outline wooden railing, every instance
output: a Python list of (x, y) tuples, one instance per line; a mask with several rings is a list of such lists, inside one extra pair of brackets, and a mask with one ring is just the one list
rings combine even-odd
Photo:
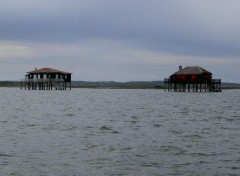
[(170, 81), (170, 79), (168, 78), (164, 78), (164, 83), (169, 83)]
[(60, 79), (50, 78), (47, 78), (43, 79), (23, 79), (20, 81), (25, 82), (64, 82), (64, 79)]
[(216, 84), (220, 84), (221, 83), (221, 79), (211, 79), (211, 82)]

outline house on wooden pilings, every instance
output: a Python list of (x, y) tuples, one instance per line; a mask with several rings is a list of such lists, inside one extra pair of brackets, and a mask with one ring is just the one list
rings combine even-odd
[(183, 68), (181, 67), (183, 66), (179, 66), (179, 70), (173, 74), (168, 78), (165, 78), (164, 81), (165, 86), (165, 90), (177, 92), (187, 92), (185, 91), (192, 92), (203, 92), (201, 91), (210, 92), (221, 92), (221, 79), (212, 79), (212, 73), (201, 67), (197, 66), (190, 66)]
[(71, 75), (72, 73), (62, 71), (51, 68), (43, 68), (39, 69), (35, 68), (35, 70), (27, 72), (24, 79), (21, 80), (21, 89), (26, 88), (24, 89), (33, 90), (50, 90), (54, 89), (59, 90), (66, 90), (68, 86), (70, 90), (71, 88)]

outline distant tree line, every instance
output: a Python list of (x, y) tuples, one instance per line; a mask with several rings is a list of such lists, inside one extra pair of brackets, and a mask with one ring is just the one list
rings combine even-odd
[(0, 81), (0, 86), (3, 87), (16, 87), (20, 86), (20, 81)]

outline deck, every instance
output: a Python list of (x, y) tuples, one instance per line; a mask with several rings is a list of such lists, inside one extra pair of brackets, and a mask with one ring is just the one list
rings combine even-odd
[(221, 79), (210, 79), (212, 80), (208, 83), (178, 83), (170, 82), (172, 81), (168, 78), (165, 78), (164, 81), (164, 88), (165, 92), (167, 90), (171, 92), (173, 91), (176, 92), (210, 92), (221, 92)]
[[(50, 90), (54, 89), (59, 90), (66, 90), (67, 85), (64, 79), (44, 78), (46, 79), (22, 79), (21, 82), (21, 89), (36, 90)], [(70, 85), (70, 90), (71, 88), (71, 83), (69, 83)]]

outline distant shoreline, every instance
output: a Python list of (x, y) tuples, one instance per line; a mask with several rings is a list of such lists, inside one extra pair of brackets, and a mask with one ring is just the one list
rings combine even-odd
[[(106, 82), (96, 82), (76, 81), (72, 81), (72, 88), (83, 88), (102, 89), (164, 89), (164, 82), (162, 81), (141, 81), (123, 82), (116, 82), (112, 81)], [(20, 89), (21, 82), (19, 81), (0, 81), (0, 87), (19, 87)], [(240, 89), (240, 84), (236, 83), (222, 83), (222, 89)]]

